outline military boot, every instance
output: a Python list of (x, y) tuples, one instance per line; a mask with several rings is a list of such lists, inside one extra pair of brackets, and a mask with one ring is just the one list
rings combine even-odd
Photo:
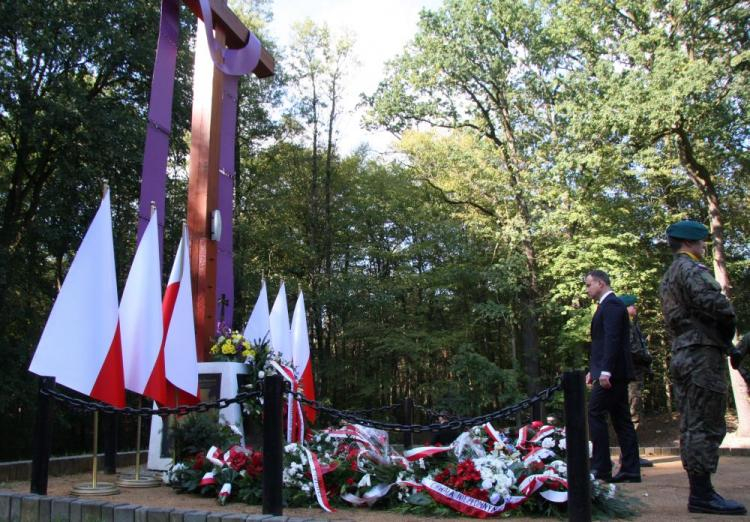
[(710, 474), (688, 473), (690, 484), (690, 493), (688, 505), (689, 512), (694, 513), (706, 513), (722, 515), (744, 515), (748, 512), (745, 507), (736, 501), (725, 499), (718, 494), (713, 488), (711, 482)]

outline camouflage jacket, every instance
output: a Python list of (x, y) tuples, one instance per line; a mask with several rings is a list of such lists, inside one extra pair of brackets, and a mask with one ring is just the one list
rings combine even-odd
[(664, 275), (659, 289), (666, 326), (673, 339), (672, 350), (688, 346), (696, 345), (717, 346), (728, 353), (735, 330), (735, 312), (730, 302), (721, 292), (721, 287), (704, 265), (695, 261), (685, 253), (676, 254), (673, 262)]
[(652, 362), (652, 357), (649, 351), (647, 342), (641, 331), (637, 317), (631, 321), (630, 336), (630, 346), (633, 363), (637, 367), (650, 367)]

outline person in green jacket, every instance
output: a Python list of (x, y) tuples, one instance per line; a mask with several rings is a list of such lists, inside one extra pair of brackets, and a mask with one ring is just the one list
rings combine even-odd
[[(643, 400), (642, 396), (646, 377), (651, 371), (652, 357), (648, 349), (647, 341), (641, 330), (636, 307), (637, 296), (631, 294), (619, 295), (627, 309), (630, 320), (630, 349), (634, 367), (635, 379), (628, 384), (628, 397), (631, 420), (637, 432), (643, 419)], [(652, 467), (653, 463), (646, 459), (640, 458), (640, 467)]]

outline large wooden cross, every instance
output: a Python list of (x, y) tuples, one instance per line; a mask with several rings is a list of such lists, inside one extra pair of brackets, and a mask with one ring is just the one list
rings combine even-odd
[[(216, 330), (220, 310), (224, 310), (225, 318), (231, 323), (233, 304), (232, 223), (238, 80), (239, 76), (224, 73), (215, 53), (211, 53), (204, 23), (204, 19), (213, 19), (213, 38), (223, 50), (243, 48), (252, 39), (260, 51), (253, 72), (259, 78), (271, 76), (274, 70), (274, 60), (228, 7), (225, 0), (183, 0), (199, 19), (196, 34), (191, 142), (190, 152), (187, 219), (191, 240), (191, 264), (198, 361), (208, 360), (209, 340)], [(166, 163), (171, 122), (171, 109), (179, 25), (179, 0), (162, 0), (162, 15), (152, 87), (140, 202), (139, 241), (148, 220), (150, 201), (156, 201), (160, 223), (160, 239), (163, 235), (166, 178)], [(221, 237), (211, 234), (216, 231), (215, 210), (219, 213), (222, 224)], [(203, 16), (205, 6), (210, 6), (210, 16)]]

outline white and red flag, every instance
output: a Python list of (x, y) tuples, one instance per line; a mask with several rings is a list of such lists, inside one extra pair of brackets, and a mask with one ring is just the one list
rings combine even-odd
[(159, 354), (163, 335), (163, 325), (161, 309), (161, 286), (157, 215), (155, 209), (138, 246), (125, 286), (120, 304), (119, 314), (122, 345), (124, 376), (126, 389), (143, 394)]
[(290, 329), (289, 317), (284, 282), (282, 281), (278, 294), (270, 313), (270, 339), (271, 349), (280, 355), (285, 364), (291, 363), (292, 359), (292, 353)]
[(118, 298), (113, 246), (110, 195), (107, 191), (71, 265), (51, 311), (30, 366), (29, 370), (37, 375), (55, 377), (56, 382), (100, 401), (119, 407), (124, 407), (125, 401), (122, 354), (118, 326)]
[[(292, 361), (293, 366), (304, 397), (310, 400), (315, 400), (315, 394), (312, 363), (310, 349), (303, 293), (300, 291), (293, 315), (291, 327)], [(316, 410), (308, 405), (303, 407), (305, 415), (311, 423), (315, 421), (316, 415)]]
[(148, 396), (165, 406), (174, 407), (179, 404), (198, 404), (198, 369), (191, 282), (189, 247), (189, 237), (187, 225), (183, 223), (183, 231), (169, 278), (162, 303), (163, 326), (164, 336), (157, 359), (144, 392)]
[(257, 300), (244, 331), (243, 336), (249, 341), (257, 346), (261, 345), (264, 341), (270, 341), (270, 320), (266, 284), (265, 280), (262, 280), (262, 286)]

